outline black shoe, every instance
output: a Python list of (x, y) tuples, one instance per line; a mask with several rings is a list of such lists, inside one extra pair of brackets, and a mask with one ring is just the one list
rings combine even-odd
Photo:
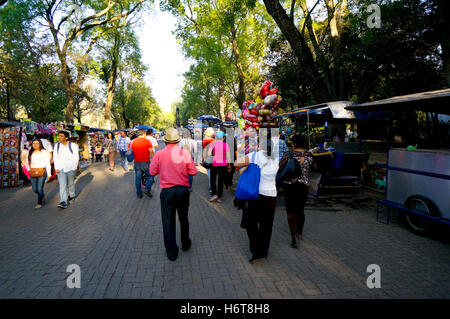
[(148, 196), (150, 198), (154, 197), (153, 196), (150, 191), (144, 191), (144, 194)]
[(143, 196), (143, 194), (141, 193), (137, 195), (138, 198), (142, 198)]
[(291, 242), (290, 247), (293, 248), (298, 248), (297, 244), (297, 240), (295, 235), (294, 235), (292, 236), (291, 237)]
[(253, 257), (249, 260), (249, 263), (253, 264), (261, 261), (266, 257), (260, 256), (255, 256)]
[(167, 256), (170, 261), (175, 261), (177, 259), (179, 250), (177, 246), (177, 249), (175, 253), (167, 253)]
[(190, 238), (186, 245), (184, 244), (182, 244), (182, 250), (184, 251), (188, 251), (190, 248), (192, 244), (192, 242)]
[(73, 198), (69, 196), (68, 198), (68, 202), (71, 203), (73, 203), (75, 201), (76, 197), (77, 196), (73, 197)]
[(67, 206), (66, 202), (61, 202), (60, 204), (59, 202), (58, 208), (64, 209), (68, 208), (68, 204)]

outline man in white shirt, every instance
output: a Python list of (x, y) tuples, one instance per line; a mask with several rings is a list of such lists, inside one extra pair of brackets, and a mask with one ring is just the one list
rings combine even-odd
[[(55, 170), (58, 177), (60, 192), (60, 196), (61, 200), (58, 207), (63, 209), (67, 208), (69, 204), (75, 200), (75, 191), (74, 176), (78, 166), (79, 158), (79, 151), (77, 143), (69, 142), (70, 132), (65, 130), (61, 130), (58, 135), (59, 143), (56, 143), (54, 147), (54, 160)], [(69, 191), (69, 196), (67, 196), (67, 187)]]
[(152, 143), (153, 149), (153, 150), (154, 155), (159, 147), (157, 140), (153, 137), (153, 130), (149, 129), (150, 130), (147, 130), (146, 138)]

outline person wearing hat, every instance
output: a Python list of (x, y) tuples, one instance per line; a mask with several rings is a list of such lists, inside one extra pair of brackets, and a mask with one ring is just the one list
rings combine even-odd
[(189, 223), (188, 219), (189, 201), (190, 194), (189, 189), (189, 176), (195, 176), (198, 171), (193, 161), (190, 153), (178, 147), (178, 144), (182, 139), (175, 128), (169, 128), (166, 133), (163, 139), (167, 146), (156, 153), (150, 165), (150, 174), (153, 176), (159, 175), (161, 192), (160, 194), (162, 222), (165, 248), (169, 260), (174, 261), (177, 259), (179, 249), (176, 242), (176, 227), (175, 220), (177, 212), (180, 223), (182, 251), (187, 251), (191, 245), (191, 240), (189, 237)]
[[(74, 201), (76, 196), (75, 191), (74, 177), (78, 166), (79, 158), (79, 149), (77, 143), (69, 142), (70, 132), (66, 130), (60, 130), (58, 136), (59, 142), (54, 145), (54, 164), (59, 184), (60, 198), (59, 208), (66, 209), (70, 203)], [(68, 188), (69, 195), (67, 195), (67, 190)]]

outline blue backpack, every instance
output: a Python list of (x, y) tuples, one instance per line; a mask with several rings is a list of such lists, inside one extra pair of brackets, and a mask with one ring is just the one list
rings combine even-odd
[[(248, 167), (244, 173), (239, 177), (236, 193), (236, 198), (242, 200), (248, 200), (257, 199), (259, 196), (259, 186), (261, 174), (261, 168), (256, 164), (250, 163)], [(253, 155), (253, 163), (255, 160), (256, 152)]]

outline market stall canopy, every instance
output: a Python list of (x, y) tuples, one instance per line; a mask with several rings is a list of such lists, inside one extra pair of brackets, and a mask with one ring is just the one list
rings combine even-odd
[(6, 127), (17, 126), (21, 126), (22, 124), (21, 122), (15, 121), (0, 121), (0, 127)]
[(211, 115), (203, 115), (198, 117), (198, 120), (212, 122), (221, 122), (221, 120), (215, 116)]
[(224, 122), (215, 124), (214, 128), (215, 127), (234, 127), (238, 126), (238, 122), (236, 121), (226, 121)]
[(157, 131), (157, 130), (150, 126), (144, 125), (138, 125), (140, 126), (136, 126), (135, 129), (138, 130), (147, 130), (151, 129), (153, 132), (154, 133), (158, 132)]
[(89, 133), (95, 133), (100, 132), (105, 133), (110, 131), (106, 129), (96, 128), (89, 128)]
[(431, 91), (407, 95), (393, 97), (386, 99), (358, 104), (351, 105), (346, 108), (347, 110), (358, 111), (402, 111), (409, 110), (431, 112), (450, 115), (450, 89), (444, 89), (442, 90)]
[(373, 112), (366, 112), (352, 111), (346, 108), (352, 105), (355, 103), (348, 101), (338, 101), (334, 102), (331, 102), (299, 108), (287, 113), (281, 114), (273, 118), (279, 118), (295, 116), (310, 115), (326, 115), (328, 119), (341, 120), (388, 120), (388, 113), (379, 111)]
[(89, 131), (90, 127), (85, 125), (79, 124), (67, 124), (67, 128), (72, 129), (70, 130), (81, 131)]

